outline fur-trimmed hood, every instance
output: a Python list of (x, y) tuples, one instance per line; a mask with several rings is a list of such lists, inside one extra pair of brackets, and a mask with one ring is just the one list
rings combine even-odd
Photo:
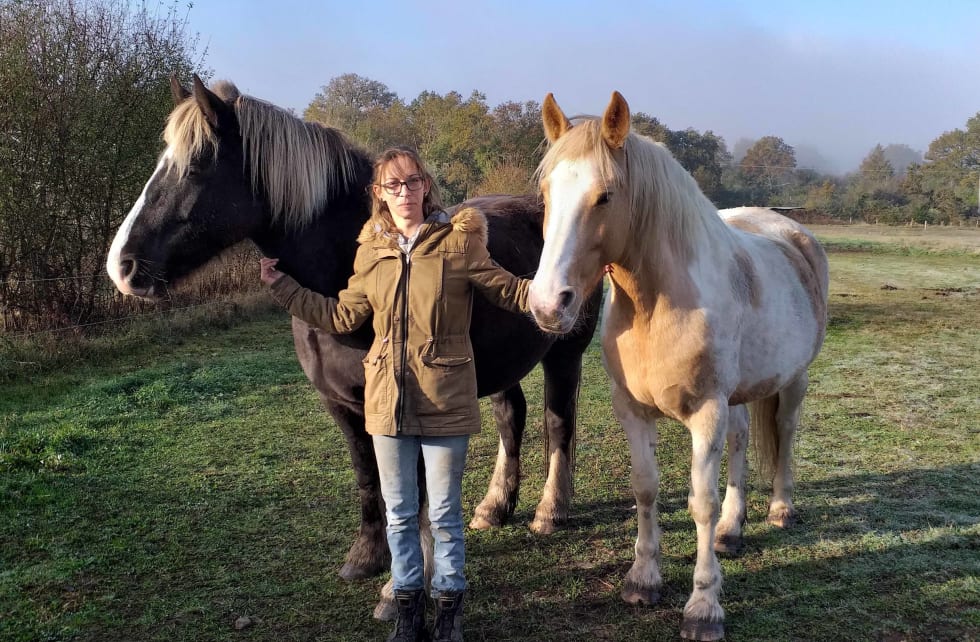
[[(426, 219), (425, 224), (433, 224), (439, 226), (447, 224), (451, 224), (454, 231), (466, 234), (476, 234), (483, 245), (486, 245), (488, 238), (488, 225), (485, 215), (479, 210), (473, 207), (465, 207), (450, 215), (444, 211), (435, 212)], [(388, 243), (397, 243), (389, 231), (385, 230), (383, 223), (375, 218), (371, 218), (363, 226), (357, 240), (359, 244), (364, 244), (382, 241)]]

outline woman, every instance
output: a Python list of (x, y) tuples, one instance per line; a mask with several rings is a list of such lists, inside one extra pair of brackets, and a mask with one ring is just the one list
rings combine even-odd
[(373, 437), (387, 515), (387, 537), (392, 556), (391, 569), (399, 619), (389, 641), (427, 640), (422, 552), (418, 528), (418, 456), (424, 458), (435, 566), (431, 589), (437, 605), (433, 639), (462, 641), (462, 604), (465, 588), (461, 484), (469, 436), (481, 429), (475, 370), (469, 333), (474, 287), (490, 301), (509, 310), (526, 312), (529, 280), (517, 278), (491, 261), (486, 247), (487, 223), (481, 212), (464, 208), (451, 218), (444, 212), (432, 177), (414, 150), (398, 147), (384, 152), (375, 164), (372, 215), (359, 236), (353, 276), (336, 300), (309, 290), (275, 269), (277, 259), (261, 258), (261, 279), (291, 314), (331, 333), (352, 332), (373, 314), (374, 341), (365, 360), (365, 427)]

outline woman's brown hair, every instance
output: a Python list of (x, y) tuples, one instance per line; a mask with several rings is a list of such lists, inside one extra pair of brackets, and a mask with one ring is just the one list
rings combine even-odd
[[(415, 150), (406, 146), (398, 146), (387, 149), (379, 155), (374, 165), (373, 184), (379, 187), (385, 170), (389, 164), (399, 158), (406, 158), (414, 163), (428, 188), (424, 196), (422, 205), (423, 215), (427, 217), (434, 212), (444, 209), (444, 207), (438, 187), (431, 173)], [(372, 219), (383, 221), (388, 230), (395, 230), (395, 225), (386, 203), (376, 196), (372, 188)]]

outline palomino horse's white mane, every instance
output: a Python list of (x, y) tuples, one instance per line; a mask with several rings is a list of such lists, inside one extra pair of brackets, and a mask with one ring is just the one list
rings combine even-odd
[[(299, 228), (303, 227), (330, 198), (353, 184), (355, 167), (352, 145), (337, 130), (300, 120), (285, 110), (264, 101), (240, 94), (233, 84), (220, 80), (211, 90), (226, 102), (233, 104), (240, 125), (244, 155), (251, 161), (251, 180), (254, 191), (263, 190), (268, 200), (274, 217), (282, 217), (288, 227)], [(186, 175), (193, 158), (210, 147), (212, 152), (217, 152), (218, 139), (194, 99), (187, 99), (177, 105), (170, 115), (163, 136), (171, 152), (170, 167), (180, 175)]]
[(629, 224), (631, 236), (636, 242), (635, 250), (642, 255), (633, 258), (643, 261), (643, 250), (647, 240), (666, 237), (683, 258), (690, 257), (693, 247), (707, 232), (707, 226), (725, 227), (712, 203), (702, 192), (694, 178), (685, 170), (664, 145), (647, 137), (631, 132), (625, 140), (622, 163), (602, 138), (600, 119), (593, 117), (576, 118), (570, 131), (552, 144), (539, 165), (536, 178), (548, 176), (562, 160), (590, 158), (606, 186), (625, 185), (629, 186), (630, 218)]

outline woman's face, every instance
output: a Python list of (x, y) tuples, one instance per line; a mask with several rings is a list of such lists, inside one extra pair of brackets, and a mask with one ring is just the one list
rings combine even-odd
[(423, 209), (423, 202), (429, 187), (422, 174), (411, 158), (400, 155), (388, 163), (383, 169), (380, 185), (374, 185), (374, 194), (386, 204), (396, 223), (401, 219), (419, 224), (424, 220)]

